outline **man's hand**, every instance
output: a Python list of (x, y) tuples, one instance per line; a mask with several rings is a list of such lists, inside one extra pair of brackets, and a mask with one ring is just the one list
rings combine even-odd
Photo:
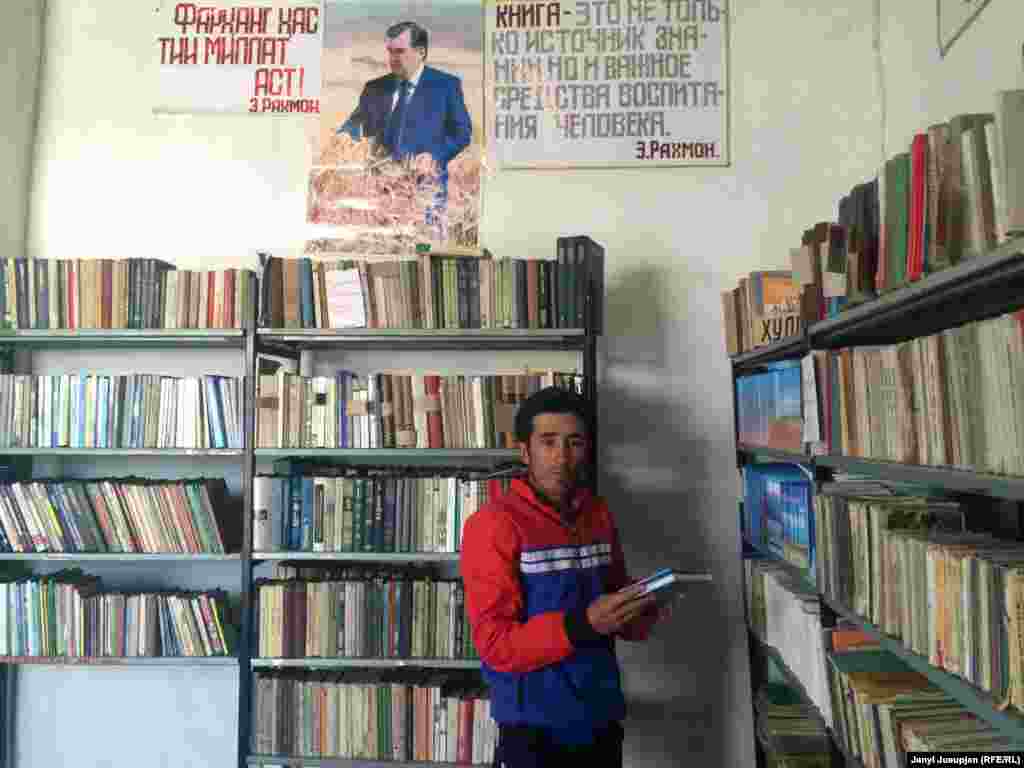
[(603, 595), (592, 602), (587, 609), (587, 620), (596, 632), (603, 635), (609, 635), (617, 632), (639, 615), (653, 606), (656, 601), (653, 595), (640, 596), (643, 588), (638, 585), (630, 588)]

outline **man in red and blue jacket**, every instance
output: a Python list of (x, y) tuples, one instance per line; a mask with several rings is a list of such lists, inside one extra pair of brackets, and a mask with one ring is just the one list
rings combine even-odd
[(536, 392), (519, 407), (514, 424), (522, 458), (528, 469), (526, 479), (514, 479), (508, 492), (467, 519), (463, 535), (461, 571), (471, 632), (491, 694), (491, 714), (500, 727), (494, 765), (503, 768), (545, 768), (563, 765), (569, 755), (591, 768), (620, 768), (622, 763), (622, 728), (625, 707), (613, 638), (642, 641), (662, 615), (651, 596), (639, 597), (636, 588), (624, 589), (629, 581), (615, 523), (604, 501), (582, 485), (589, 443), (590, 406), (575, 393), (552, 387)]

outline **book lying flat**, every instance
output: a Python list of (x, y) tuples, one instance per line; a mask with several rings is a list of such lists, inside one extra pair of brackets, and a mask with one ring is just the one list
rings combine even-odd
[(635, 581), (626, 588), (642, 584), (644, 588), (641, 595), (654, 594), (660, 602), (667, 600), (682, 592), (688, 584), (697, 583), (708, 583), (712, 581), (711, 573), (686, 573), (670, 568), (663, 568), (642, 579)]

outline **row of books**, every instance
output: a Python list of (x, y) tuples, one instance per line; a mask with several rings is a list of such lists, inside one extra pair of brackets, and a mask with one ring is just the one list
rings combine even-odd
[(240, 379), (224, 376), (174, 377), (155, 374), (101, 375), (83, 373), (56, 375), (0, 374), (0, 448), (151, 448), (240, 449), (242, 445), (242, 388)]
[(227, 620), (225, 597), (223, 592), (136, 592), (102, 591), (99, 579), (74, 568), (53, 575), (0, 582), (0, 656), (24, 657), (201, 657), (230, 655), (234, 649), (235, 629)]
[(804, 446), (801, 366), (799, 361), (780, 361), (755, 374), (736, 378), (734, 383), (736, 395), (736, 420), (739, 442), (750, 445), (769, 446), (779, 450), (802, 451)]
[(795, 576), (794, 572), (771, 559), (744, 559), (747, 619), (748, 625), (762, 642), (777, 649), (787, 667), (800, 679), (811, 701), (818, 709), (827, 725), (832, 726), (832, 715), (825, 669), (825, 650), (821, 635), (820, 601), (812, 586)]
[(541, 329), (592, 327), (598, 333), (602, 319), (604, 248), (586, 236), (558, 238), (555, 259), (493, 259), (485, 251), (482, 257), (424, 253), (402, 257), (317, 262), (309, 258), (283, 259), (267, 255), (262, 266), (260, 326), (275, 328), (425, 328), (429, 329), (506, 328)]
[(907, 463), (940, 466), (1007, 475), (1024, 475), (1024, 402), (1024, 311), (1018, 311), (893, 345), (813, 352), (816, 386), (809, 399), (820, 413), (820, 444), (811, 450)]
[(153, 258), (101, 259), (38, 259), (10, 258), (0, 261), (0, 315), (6, 328), (27, 329), (158, 329), (195, 328), (226, 329), (249, 327), (253, 315), (255, 295), (255, 272), (249, 269), (179, 270), (168, 262)]
[(839, 202), (836, 222), (819, 222), (802, 233), (800, 248), (790, 249), (790, 270), (757, 271), (741, 279), (735, 289), (722, 293), (725, 342), (731, 356), (801, 333), (804, 326), (838, 314), (845, 308), (864, 302), (965, 260), (982, 255), (1008, 239), (1024, 233), (1024, 90), (997, 91), (992, 112), (959, 115), (915, 133), (908, 150), (887, 159), (874, 178), (856, 186)]
[(257, 581), (255, 614), (259, 629), (259, 656), (273, 658), (424, 658), (477, 659), (464, 607), (464, 591), (460, 581), (405, 574), (379, 574), (338, 580)]
[[(843, 622), (833, 629), (823, 628), (813, 611), (802, 619), (809, 600), (806, 585), (790, 571), (771, 561), (753, 560), (745, 564), (748, 595), (764, 590), (759, 603), (767, 613), (764, 622), (787, 666), (800, 681), (810, 700), (845, 752), (857, 758), (865, 767), (902, 768), (910, 751), (1003, 751), (1011, 749), (1012, 743), (893, 654), (880, 648), (876, 640), (870, 635)], [(803, 631), (785, 634), (785, 624), (796, 619)], [(805, 731), (815, 730), (807, 722), (797, 723)], [(783, 736), (799, 737), (804, 734), (783, 731)]]
[[(848, 601), (854, 611), (902, 642), (905, 647), (929, 659), (929, 663), (961, 677), (993, 695), (998, 701), (1024, 711), (1024, 682), (1017, 673), (1023, 661), (1024, 626), (1017, 609), (1024, 597), (1021, 575), (1024, 571), (1024, 547), (1014, 540), (996, 539), (989, 534), (939, 529), (924, 506), (881, 500), (848, 505), (845, 510), (823, 498), (818, 505), (821, 563), (837, 562), (837, 569), (848, 574), (846, 585), (824, 578), (823, 594)], [(845, 595), (837, 587), (847, 587)]]
[(825, 631), (831, 647), (827, 670), (835, 715), (834, 732), (841, 745), (867, 768), (900, 768), (907, 764), (907, 752), (951, 753), (954, 757), (966, 752), (998, 753), (1015, 750), (1013, 743), (929, 681), (926, 677), (914, 671), (895, 655), (868, 643), (861, 643), (841, 649), (836, 642), (839, 631)]
[(829, 733), (813, 705), (803, 701), (797, 690), (783, 683), (772, 681), (764, 684), (758, 691), (754, 699), (755, 719), (755, 734), (764, 749), (766, 768), (832, 768), (832, 748)]
[(0, 551), (21, 553), (42, 552), (97, 553), (197, 553), (220, 554), (237, 550), (240, 528), (237, 519), (228, 519), (226, 486), (223, 478), (165, 481), (129, 478), (124, 479), (68, 480), (41, 480), (0, 485)]
[(445, 376), (428, 373), (384, 373), (363, 375), (341, 370), (334, 376), (306, 376), (280, 371), (258, 376), (257, 448), (505, 448), (514, 446), (514, 417), (517, 404), (545, 386), (558, 386), (579, 392), (583, 388), (581, 375), (557, 372)]
[(396, 683), (351, 683), (315, 678), (264, 674), (255, 677), (253, 747), (256, 754), (374, 760), (439, 762), (453, 764), (491, 765), (497, 738), (497, 725), (490, 716), (490, 702), (485, 693), (449, 695), (439, 685), (425, 686)]
[(412, 553), (427, 552), (458, 552), (465, 521), (492, 496), (502, 493), (508, 482), (497, 478), (489, 480), (437, 475), (417, 477), (380, 471), (371, 473), (344, 472), (338, 475), (257, 475), (254, 481), (254, 512), (253, 547), (256, 552), (287, 551)]

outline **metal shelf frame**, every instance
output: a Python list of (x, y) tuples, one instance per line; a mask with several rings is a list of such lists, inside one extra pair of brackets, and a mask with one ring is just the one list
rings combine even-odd
[(835, 753), (842, 757), (849, 768), (864, 768), (862, 761), (850, 754), (833, 729), (828, 726), (820, 710), (811, 698), (799, 677), (789, 668), (778, 649), (766, 642), (752, 627), (748, 626), (749, 634), (759, 648), (780, 670), (788, 685), (795, 689), (804, 703), (811, 708), (825, 729)]
[(427, 329), (393, 328), (369, 329), (364, 328), (344, 329), (264, 329), (257, 329), (256, 335), (260, 349), (294, 350), (339, 347), (353, 348), (416, 349), (436, 350), (449, 349), (486, 351), (507, 350), (564, 350), (583, 349), (589, 334), (585, 329)]
[(203, 667), (238, 667), (238, 658), (234, 656), (200, 657), (177, 656), (157, 657), (50, 657), (28, 656), (0, 656), (0, 665), (61, 666), (90, 666), (123, 667), (129, 666), (164, 667), (198, 666)]
[(252, 552), (252, 488), (258, 463), (286, 459), (366, 466), (485, 469), (518, 464), (521, 456), (516, 449), (255, 449), (257, 357), (261, 351), (296, 357), (301, 350), (351, 349), (503, 351), (574, 351), (581, 354), (585, 393), (596, 406), (597, 338), (594, 297), (587, 295), (585, 329), (268, 329), (256, 327), (256, 306), (244, 329), (0, 330), (0, 345), (27, 351), (38, 348), (78, 349), (91, 348), (219, 348), (236, 350), (243, 358), (243, 445), (242, 449), (72, 448), (0, 448), (0, 456), (32, 458), (54, 457), (69, 458), (144, 457), (170, 460), (193, 458), (241, 461), (243, 495), (242, 552), (226, 555), (95, 553), (0, 553), (0, 560), (54, 560), (127, 563), (226, 562), (241, 568), (241, 624), (235, 656), (210, 658), (118, 658), (62, 659), (0, 658), (3, 718), (0, 724), (0, 766), (7, 766), (13, 753), (13, 714), (17, 688), (14, 671), (19, 664), (115, 666), (168, 666), (183, 665), (236, 666), (240, 669), (238, 691), (237, 766), (283, 764), (298, 766), (444, 766), (440, 763), (349, 760), (251, 754), (252, 716), (255, 670), (306, 669), (480, 670), (478, 659), (255, 659), (254, 565), (263, 562), (300, 562), (457, 563), (459, 553), (372, 553)]
[(296, 551), (278, 551), (276, 552), (253, 552), (251, 555), (253, 563), (272, 561), (318, 561), (392, 563), (396, 564), (436, 562), (440, 563), (459, 562), (460, 553), (434, 552), (402, 553), (376, 552), (318, 552)]
[(849, 620), (877, 640), (881, 647), (899, 657), (908, 665), (993, 728), (1013, 740), (1015, 749), (1024, 749), (1024, 714), (1000, 710), (993, 696), (956, 675), (931, 665), (927, 659), (904, 647), (900, 641), (889, 636), (845, 606), (821, 593), (800, 569), (757, 546), (747, 539), (748, 544), (765, 558), (781, 565), (796, 579), (818, 595), (820, 603), (837, 616)]
[(248, 766), (288, 766), (288, 768), (466, 768), (468, 763), (380, 760), (361, 758), (340, 758), (289, 756), (277, 756), (252, 754), (247, 757)]
[(303, 658), (251, 658), (251, 667), (255, 670), (285, 669), (332, 670), (357, 669), (416, 669), (475, 670), (480, 669), (481, 661), (472, 659), (418, 658), (374, 658), (348, 657), (334, 658), (307, 657)]
[(0, 345), (11, 345), (19, 347), (109, 348), (113, 346), (124, 347), (222, 347), (243, 348), (247, 332), (243, 329), (36, 329), (0, 329)]
[(993, 317), (1024, 307), (1024, 237), (1016, 237), (978, 258), (969, 259), (846, 310), (835, 317), (812, 323), (801, 334), (731, 357), (733, 376), (739, 376), (754, 372), (760, 367), (776, 361), (798, 359), (810, 351), (860, 345), (894, 343), (910, 338), (928, 335), (969, 322)]
[(222, 562), (236, 564), (241, 561), (241, 553), (225, 554), (195, 553), (130, 553), (116, 552), (106, 553), (84, 552), (72, 552), (52, 553), (36, 552), (34, 553), (0, 553), (0, 561), (71, 561), (136, 563), (155, 562), (180, 562), (184, 563), (201, 562)]

